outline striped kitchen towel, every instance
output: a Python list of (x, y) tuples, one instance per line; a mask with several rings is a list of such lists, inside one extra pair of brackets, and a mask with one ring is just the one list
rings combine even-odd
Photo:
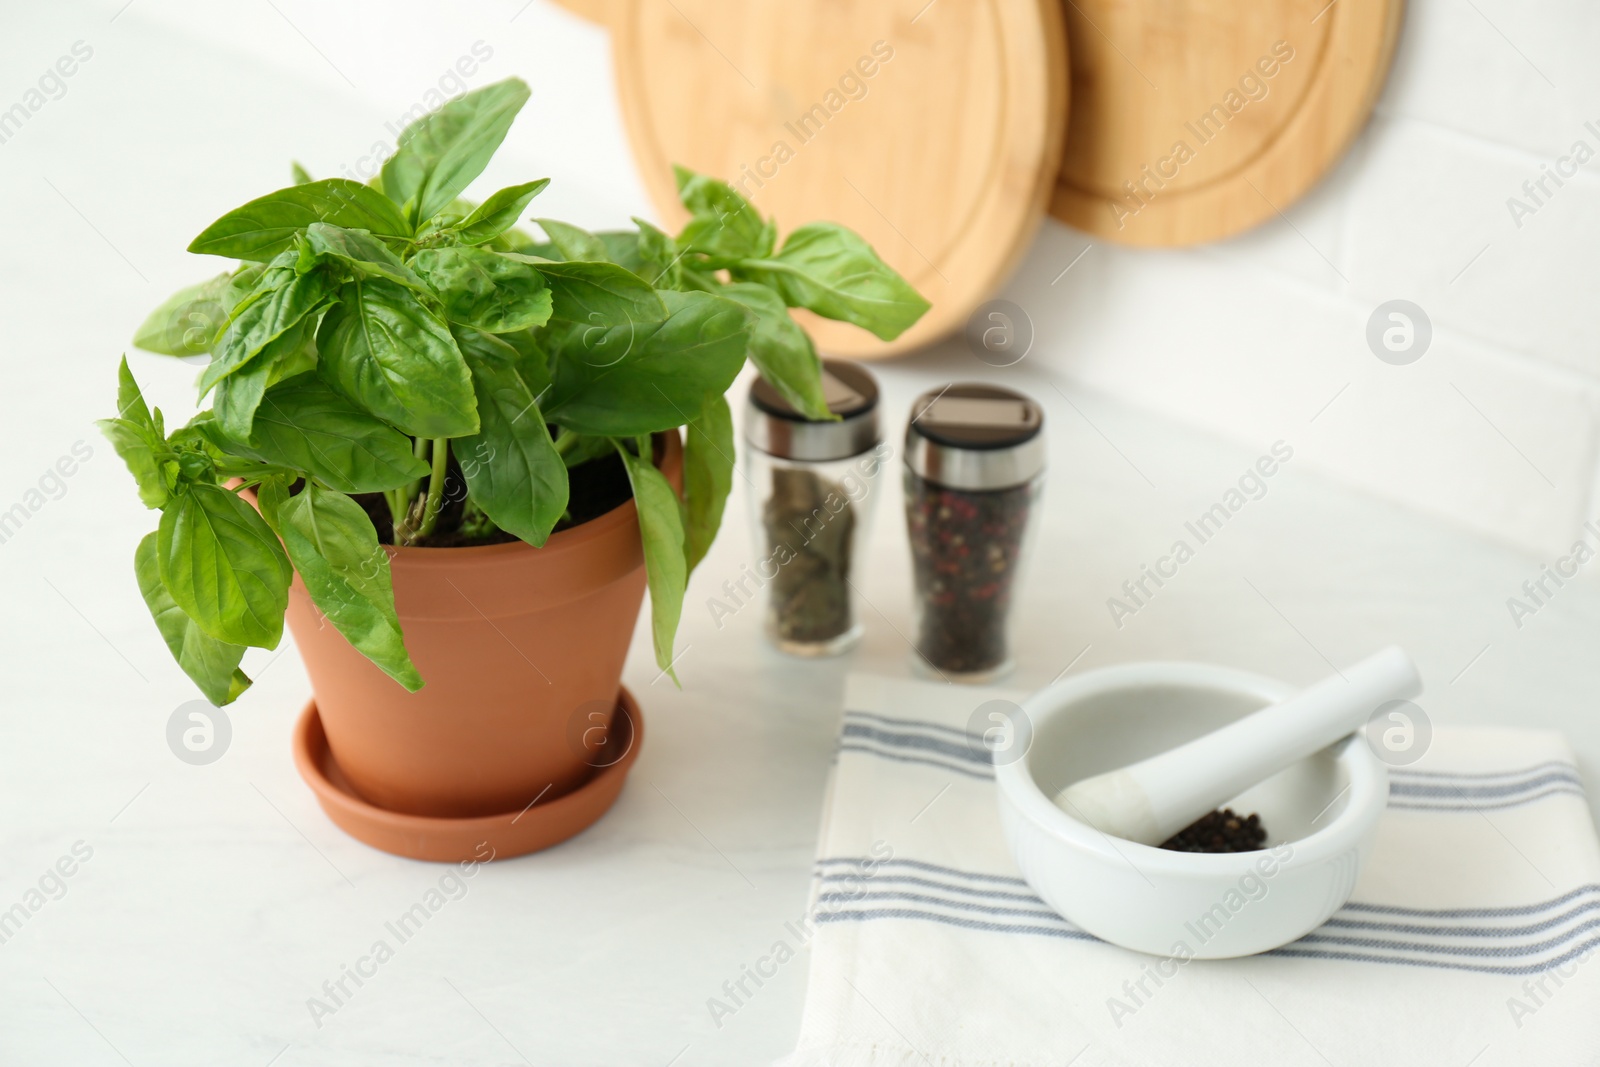
[(968, 742), (968, 717), (984, 700), (1018, 695), (856, 675), (849, 680), (836, 760), (825, 806), (810, 914), (810, 970), (800, 1042), (780, 1067), (978, 1067), (982, 1065), (1447, 1065), (1600, 1065), (1600, 849), (1571, 750), (1551, 732), (1493, 728), (1438, 728), (1422, 760), (1391, 772), (1391, 802), (1352, 900), (1322, 927), (1276, 952), (1239, 960), (1182, 962), (1134, 953), (1100, 942), (1050, 911), (1018, 875), (1001, 834), (988, 758)]

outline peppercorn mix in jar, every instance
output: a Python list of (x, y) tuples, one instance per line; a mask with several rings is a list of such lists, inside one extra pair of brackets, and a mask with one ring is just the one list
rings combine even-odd
[(1002, 676), (1012, 668), (1010, 623), (1043, 479), (1045, 451), (1040, 407), (1022, 394), (987, 385), (956, 385), (926, 393), (916, 402), (906, 436), (905, 501), (916, 604), (915, 647), (920, 666), (951, 681), (984, 682)]

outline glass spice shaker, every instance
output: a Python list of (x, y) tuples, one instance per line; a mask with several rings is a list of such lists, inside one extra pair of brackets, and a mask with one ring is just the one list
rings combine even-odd
[[(863, 367), (844, 361), (823, 361), (823, 396), (838, 421), (810, 421), (801, 416), (766, 379), (758, 377), (749, 392), (745, 436), (751, 448), (749, 465), (756, 488), (750, 495), (756, 546), (761, 555), (754, 570), (755, 584), (766, 590), (766, 632), (778, 649), (796, 656), (826, 656), (842, 653), (857, 644), (862, 634), (853, 569), (865, 546), (880, 468), (892, 449), (880, 439), (877, 382)], [(735, 587), (748, 596), (754, 595), (743, 576)]]
[(980, 683), (1000, 677), (1012, 669), (1009, 623), (1021, 565), (1031, 540), (1028, 535), (1043, 483), (1046, 455), (1042, 409), (1031, 399), (1010, 390), (981, 384), (957, 384), (922, 394), (915, 402), (906, 432), (905, 497), (915, 592), (918, 666), (953, 681)]

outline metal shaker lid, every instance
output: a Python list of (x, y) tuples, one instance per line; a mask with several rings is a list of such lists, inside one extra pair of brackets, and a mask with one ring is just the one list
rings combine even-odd
[(923, 393), (914, 403), (906, 433), (905, 460), (910, 469), (923, 478), (950, 488), (975, 491), (998, 490), (1028, 483), (1045, 470), (1046, 456), (1042, 407), (1023, 394), (1001, 387), (972, 383), (958, 383)]
[(801, 461), (826, 461), (852, 457), (875, 447), (880, 441), (878, 410), (879, 391), (875, 378), (862, 366), (848, 361), (824, 360), (822, 364), (823, 395), (830, 411), (841, 418), (836, 421), (810, 421), (800, 414), (768, 380), (758, 377), (748, 395), (745, 437), (752, 446), (773, 456)]

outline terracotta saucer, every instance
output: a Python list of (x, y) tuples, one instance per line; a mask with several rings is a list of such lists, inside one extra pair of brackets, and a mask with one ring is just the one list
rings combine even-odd
[(626, 687), (620, 690), (614, 727), (591, 778), (573, 791), (515, 812), (467, 818), (441, 818), (397, 813), (374, 806), (354, 793), (331, 754), (315, 702), (307, 703), (293, 733), (293, 753), (298, 772), (316, 794), (321, 807), (336, 825), (368, 846), (417, 860), (448, 862), (510, 858), (545, 849), (573, 837), (599, 820), (615, 802), (642, 744), (643, 726), (638, 704)]

